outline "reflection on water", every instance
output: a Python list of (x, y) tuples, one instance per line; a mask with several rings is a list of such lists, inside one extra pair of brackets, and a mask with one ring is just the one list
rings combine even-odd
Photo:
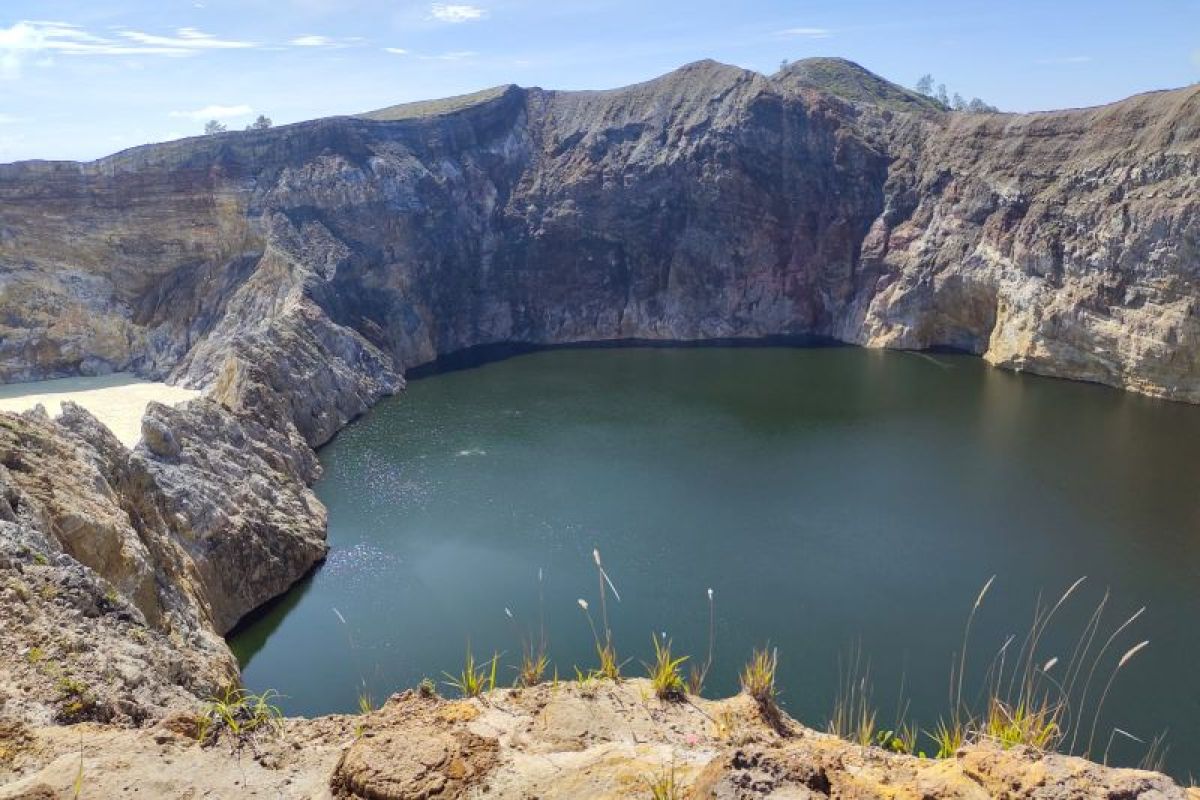
[[(970, 357), (850, 349), (597, 349), (543, 352), (412, 382), (406, 396), (385, 402), (321, 452), (326, 474), (316, 489), (330, 511), (331, 556), (326, 566), (232, 637), (251, 687), (279, 689), (294, 714), (352, 710), (363, 682), (376, 697), (458, 668), (468, 640), (478, 655), (502, 650), (511, 663), (519, 646), (505, 606), (526, 626), (538, 618), (539, 567), (552, 655), (563, 675), (592, 662), (590, 634), (575, 599), (596, 597), (590, 550), (599, 546), (623, 600), (611, 608), (617, 640), (633, 671), (650, 652), (650, 631), (665, 631), (688, 653), (706, 649), (706, 587), (717, 592), (717, 655), (708, 689), (732, 693), (738, 664), (755, 644), (778, 645), (785, 705), (805, 723), (823, 728), (837, 682), (837, 655), (859, 640), (870, 658), (880, 712), (889, 717), (903, 679), (919, 722), (929, 728), (945, 710), (949, 669), (968, 609), (989, 574), (999, 575), (974, 625), (971, 659), (980, 674), (1005, 638), (1026, 631), (1040, 591), (1055, 597), (1081, 575), (1089, 576), (1045, 637), (1042, 656), (1068, 658), (1082, 624), (1109, 588), (1105, 619), (1114, 626), (1143, 604), (1148, 610), (1120, 645), (1152, 641), (1120, 678), (1102, 721), (1147, 739), (1169, 727), (1175, 773), (1200, 772), (1200, 695), (1191, 666), (1200, 658), (1200, 466), (1200, 410), (1093, 386), (997, 371)], [(1136, 762), (1140, 748), (1127, 740), (1114, 745), (1114, 758)]]

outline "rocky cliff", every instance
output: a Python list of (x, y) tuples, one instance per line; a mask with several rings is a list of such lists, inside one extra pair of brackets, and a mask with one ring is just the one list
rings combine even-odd
[(454, 100), (395, 107), (365, 115), (141, 147), (92, 163), (22, 163), (0, 168), (0, 379), (12, 380), (126, 369), (220, 390), (218, 397), (234, 407), (250, 382), (269, 386), (311, 444), (319, 443), (383, 392), (394, 391), (405, 368), (471, 345), (513, 341), (545, 343), (618, 338), (685, 339), (809, 333), (872, 346), (962, 348), (1005, 366), (1104, 382), (1178, 400), (1200, 401), (1200, 324), (1197, 317), (1200, 88), (1144, 95), (1101, 108), (1027, 115), (950, 113), (847, 62), (804, 60), (771, 77), (704, 61), (646, 83), (610, 92), (561, 92), (505, 87)]
[(507, 86), (452, 100), (398, 106), (363, 115), (145, 146), (87, 164), (37, 162), (0, 165), (0, 382), (126, 370), (206, 389), (206, 398), (147, 412), (142, 445), (129, 452), (78, 407), (54, 421), (39, 413), (0, 416), (0, 701), (4, 713), (36, 724), (85, 718), (138, 724), (188, 704), (234, 677), (234, 663), (220, 638), (241, 616), (285, 589), (324, 555), (325, 511), (307, 489), (320, 470), (311, 449), (402, 384), (405, 370), (454, 351), (485, 344), (816, 335), (869, 346), (962, 348), (1003, 366), (1107, 383), (1175, 400), (1200, 402), (1200, 87), (1145, 95), (1101, 108), (1028, 115), (953, 114), (846, 61), (801, 61), (771, 77), (711, 62), (695, 63), (649, 83), (607, 92), (559, 92)]

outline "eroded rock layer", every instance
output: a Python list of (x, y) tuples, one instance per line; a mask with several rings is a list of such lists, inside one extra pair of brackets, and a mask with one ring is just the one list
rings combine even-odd
[[(961, 347), (1004, 365), (1118, 385), (1181, 400), (1200, 401), (1197, 191), (1200, 187), (1200, 88), (1143, 95), (1102, 108), (1039, 114), (951, 114), (846, 62), (816, 59), (768, 76), (710, 62), (695, 63), (654, 81), (611, 92), (561, 92), (505, 87), (452, 101), (401, 106), (366, 115), (142, 147), (89, 164), (36, 162), (0, 167), (0, 378), (10, 380), (128, 369), (204, 387), (250, 363), (313, 444), (397, 384), (402, 369), (472, 345), (513, 341), (546, 343), (617, 338), (682, 339), (810, 333), (878, 347)], [(241, 389), (222, 397), (236, 406)]]

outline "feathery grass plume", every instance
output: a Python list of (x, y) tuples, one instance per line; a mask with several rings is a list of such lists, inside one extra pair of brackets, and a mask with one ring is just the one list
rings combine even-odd
[(375, 710), (373, 699), (362, 669), (358, 662), (357, 648), (347, 619), (336, 607), (332, 607), (332, 611), (345, 631), (351, 657), (359, 676), (359, 688), (357, 692), (357, 705), (360, 714), (367, 714)]
[(1075, 696), (1075, 684), (1081, 672), (1101, 624), (1104, 612), (1110, 597), (1110, 591), (1106, 589), (1102, 598), (1089, 618), (1076, 644), (1069, 661), (1064, 679), (1065, 695), (1070, 698)]
[(533, 634), (522, 630), (516, 621), (515, 614), (506, 606), (504, 612), (512, 624), (520, 645), (520, 662), (515, 668), (517, 674), (513, 686), (528, 688), (536, 685), (541, 682), (549, 665), (549, 661), (546, 649), (544, 630), (535, 641)]
[(650, 800), (682, 800), (685, 796), (682, 788), (677, 782), (675, 766), (673, 762), (662, 772), (654, 776), (642, 777), (649, 792)]
[(496, 684), (496, 671), (499, 654), (495, 653), (490, 661), (477, 665), (469, 644), (468, 645), (463, 668), (458, 676), (444, 672), (446, 679), (445, 684), (455, 689), (465, 698), (474, 698), (494, 689)]
[[(1115, 640), (1119, 637), (1121, 633), (1142, 616), (1146, 609), (1144, 605), (1113, 631), (1098, 652), (1089, 670), (1087, 678), (1084, 683), (1079, 704), (1079, 709), (1085, 709), (1087, 699), (1095, 673), (1104, 656)], [(1070, 752), (1075, 752), (1076, 741), (1082, 725), (1074, 726), (1070, 748)], [(1086, 752), (1090, 752), (1091, 748), (1090, 743)]]
[(712, 664), (715, 640), (714, 592), (710, 586), (707, 590), (707, 597), (709, 612), (708, 643), (707, 657), (703, 665), (699, 667), (693, 665), (689, 671), (688, 686), (690, 693), (698, 696), (702, 693), (703, 687)]
[[(1054, 616), (1080, 585), (1087, 579), (1084, 575), (1071, 584), (1054, 605), (1044, 614), (1035, 613), (1035, 618), (1022, 649), (1025, 660), (1021, 677), (1024, 683), (1021, 690), (1022, 695), (1031, 695), (1034, 690), (1034, 683), (1039, 675), (1036, 666), (1037, 652), (1041, 638)], [(1014, 672), (1013, 679), (1017, 679), (1018, 673)], [(1012, 689), (1010, 683), (1010, 697)]]
[(993, 657), (985, 674), (983, 684), (986, 697), (1000, 696), (1000, 686), (1003, 680), (1005, 669), (1008, 649), (1015, 640), (1015, 634), (1010, 634)]
[(1091, 755), (1096, 730), (1106, 699), (1118, 674), (1128, 663), (1132, 658), (1149, 645), (1149, 640), (1145, 640), (1127, 650), (1119, 660), (1112, 672), (1098, 703), (1094, 715), (1086, 753)]
[(968, 642), (971, 628), (974, 618), (997, 575), (993, 574), (985, 583), (977, 596), (967, 620), (960, 650), (960, 657), (957, 672), (957, 678), (952, 674), (952, 687), (957, 683), (955, 691), (952, 697), (955, 715), (959, 714), (962, 708), (962, 690), (966, 664)]
[(1113, 727), (1109, 736), (1101, 763), (1107, 766), (1110, 752), (1112, 744), (1116, 736), (1119, 735), (1131, 741), (1141, 744), (1147, 744), (1144, 740), (1127, 731), (1117, 727)]
[(852, 646), (843, 667), (839, 655), (839, 677), (833, 712), (828, 724), (829, 732), (865, 747), (875, 742), (877, 731), (877, 713), (871, 702), (872, 688), (870, 680), (870, 665), (863, 660), (861, 642)]
[(1164, 772), (1169, 748), (1165, 744), (1167, 732), (1165, 731), (1153, 737), (1149, 745), (1147, 751), (1137, 765), (1139, 769), (1156, 772)]
[(603, 636), (602, 638), (595, 625), (586, 601), (582, 597), (577, 601), (587, 617), (592, 633), (599, 661), (598, 673), (600, 677), (615, 680), (620, 678), (621, 664), (615, 648), (607, 613), (607, 589), (611, 589), (619, 603), (619, 595), (603, 567), (598, 549), (593, 549), (593, 558), (598, 571)]
[[(1009, 667), (1010, 647), (1017, 637), (1009, 635), (989, 665), (980, 691), (986, 704), (977, 716), (973, 709), (979, 707), (963, 698), (966, 668), (962, 653), (956, 654), (959, 667), (952, 671), (951, 696), (954, 706), (949, 722), (940, 723), (938, 730), (928, 734), (943, 755), (952, 753), (950, 745), (976, 737), (994, 740), (1005, 748), (1023, 744), (1045, 751), (1057, 750), (1090, 757), (1104, 703), (1117, 675), (1147, 643), (1133, 647), (1117, 662), (1096, 705), (1087, 703), (1094, 675), (1116, 639), (1145, 611), (1141, 609), (1116, 629), (1093, 656), (1093, 649), (1110, 596), (1107, 591), (1085, 621), (1065, 664), (1059, 654), (1045, 655), (1040, 650), (1053, 621), (1087, 578), (1074, 580), (1053, 604), (1043, 605), (1040, 594), (1030, 626)], [(1092, 716), (1086, 751), (1080, 753), (1076, 747), (1088, 713)], [(966, 631), (989, 586), (990, 581), (977, 598)]]
[(659, 637), (652, 635), (652, 642), (655, 652), (655, 663), (645, 665), (656, 695), (661, 700), (679, 701), (685, 699), (685, 685), (679, 666), (688, 659), (687, 655), (673, 659), (671, 649), (671, 641), (664, 636), (660, 644)]

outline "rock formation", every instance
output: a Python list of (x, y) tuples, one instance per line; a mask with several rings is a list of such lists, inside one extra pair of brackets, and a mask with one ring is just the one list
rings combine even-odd
[[(924, 800), (1115, 800), (1200, 800), (1200, 790), (1187, 790), (1152, 772), (1106, 768), (1080, 759), (984, 744), (964, 747), (951, 759), (922, 759), (861, 747), (783, 719), (783, 735), (763, 720), (754, 701), (744, 695), (720, 701), (663, 702), (656, 698), (647, 680), (637, 679), (586, 690), (571, 682), (516, 691), (498, 690), (476, 700), (455, 701), (403, 692), (369, 715), (286, 721), (281, 731), (241, 745), (226, 739), (201, 747), (175, 717), (146, 730), (134, 731), (84, 724), (77, 729), (0, 726), (0, 780), (9, 769), (19, 776), (7, 787), (0, 785), (0, 799), (70, 797), (82, 763), (84, 797), (244, 797), (398, 800), (410, 798), (543, 798), (547, 800), (621, 800), (661, 796), (743, 800), (752, 798), (878, 800), (917, 798)], [(675, 794), (652, 795), (651, 784), (673, 788)]]
[[(706, 60), (649, 82), (612, 91), (562, 92), (507, 86), (451, 100), (403, 105), (367, 114), (139, 147), (92, 163), (34, 162), (0, 165), (0, 382), (129, 370), (206, 390), (204, 399), (148, 409), (141, 445), (129, 452), (81, 408), (53, 421), (41, 412), (0, 418), (0, 710), (33, 725), (86, 718), (137, 724), (190, 704), (235, 677), (233, 660), (219, 637), (243, 615), (287, 588), (324, 555), (325, 511), (307, 488), (320, 472), (312, 449), (402, 384), (405, 370), (462, 349), (487, 344), (815, 336), (878, 347), (963, 349), (1001, 366), (1101, 382), (1180, 401), (1200, 402), (1200, 87), (1153, 93), (1099, 108), (1026, 115), (953, 113), (840, 59), (811, 59), (766, 76)], [(762, 774), (791, 775), (792, 749), (778, 748), (735, 759), (704, 778), (719, 796), (735, 796)]]

